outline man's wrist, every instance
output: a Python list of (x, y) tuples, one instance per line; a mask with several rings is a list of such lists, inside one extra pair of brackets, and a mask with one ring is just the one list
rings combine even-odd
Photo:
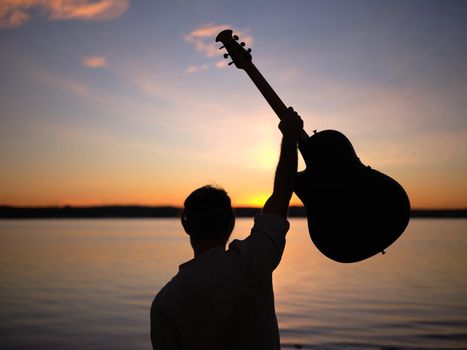
[(296, 146), (296, 145), (298, 141), (298, 135), (296, 134), (283, 134), (282, 140), (282, 144), (289, 146)]

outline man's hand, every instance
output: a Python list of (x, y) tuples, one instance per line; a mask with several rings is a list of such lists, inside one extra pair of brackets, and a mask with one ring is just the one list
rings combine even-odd
[(274, 187), (272, 194), (263, 207), (263, 212), (272, 213), (286, 218), (287, 216), (289, 203), (293, 192), (298, 163), (297, 152), (297, 142), (299, 134), (303, 127), (303, 122), (298, 114), (290, 106), (285, 114), (281, 117), (281, 121), (279, 127), (283, 134), (280, 157), (275, 174)]
[(297, 139), (300, 133), (303, 128), (303, 121), (298, 114), (292, 107), (288, 107), (287, 112), (283, 115), (278, 127), (281, 131), (284, 137), (295, 139)]

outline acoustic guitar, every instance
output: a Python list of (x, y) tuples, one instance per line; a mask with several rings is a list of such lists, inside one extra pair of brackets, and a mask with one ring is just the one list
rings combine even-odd
[[(364, 260), (380, 252), (384, 254), (386, 248), (396, 241), (407, 227), (410, 217), (410, 204), (408, 196), (402, 186), (392, 178), (363, 164), (359, 159), (349, 139), (343, 134), (335, 130), (314, 131), (311, 137), (302, 129), (299, 140), (298, 147), (306, 165), (306, 169), (298, 173), (294, 191), (306, 208), (309, 233), (314, 244), (325, 256), (338, 262), (349, 263)], [(221, 42), (227, 51), (223, 57), (232, 57), (232, 64), (246, 72), (272, 108), (279, 117), (288, 109), (252, 62), (251, 49), (244, 49), (245, 43), (238, 43), (238, 36), (233, 36), (232, 30), (224, 30), (217, 35), (216, 42)]]

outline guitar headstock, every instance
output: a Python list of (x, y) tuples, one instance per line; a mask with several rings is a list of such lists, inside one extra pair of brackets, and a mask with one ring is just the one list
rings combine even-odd
[(219, 33), (216, 37), (216, 42), (220, 42), (224, 45), (220, 49), (224, 48), (228, 51), (223, 55), (226, 59), (230, 56), (233, 60), (227, 65), (235, 64), (236, 67), (240, 69), (246, 69), (251, 63), (252, 59), (251, 52), (250, 48), (246, 50), (244, 49), (245, 44), (244, 42), (238, 43), (239, 37), (236, 35), (232, 35), (233, 31), (228, 29)]

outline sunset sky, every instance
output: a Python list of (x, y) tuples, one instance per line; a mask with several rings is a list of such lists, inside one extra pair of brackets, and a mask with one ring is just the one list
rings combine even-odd
[(19, 205), (66, 205), (127, 204), (180, 205), (191, 190), (209, 182), (224, 187), (238, 206), (262, 205), (271, 191), (280, 142), (278, 119), (244, 72), (226, 64), (214, 39), (219, 30), (231, 28), (252, 48), (253, 61), (286, 104), (294, 107), (304, 119), (306, 131), (336, 129), (348, 135), (362, 162), (393, 177), (405, 187), (414, 208), (444, 208), (467, 207), (467, 1), (278, 1), (26, 0), (0, 0), (0, 204)]

